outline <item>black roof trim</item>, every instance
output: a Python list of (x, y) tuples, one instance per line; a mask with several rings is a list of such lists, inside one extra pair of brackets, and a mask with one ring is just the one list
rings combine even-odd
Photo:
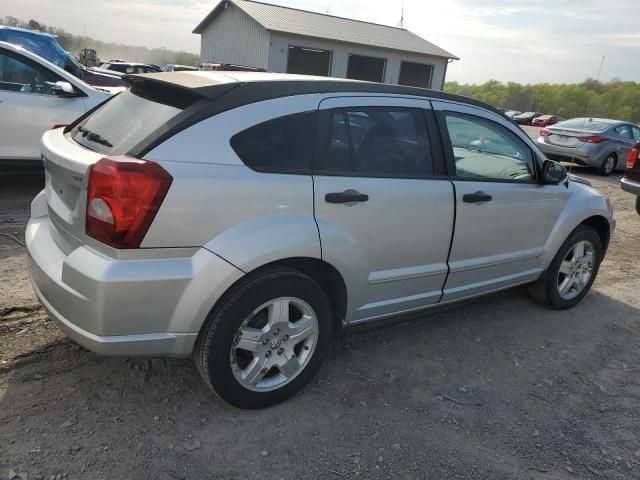
[[(177, 117), (171, 125), (164, 125), (139, 143), (129, 154), (141, 158), (169, 138), (183, 130), (205, 119), (226, 111), (250, 104), (272, 99), (306, 94), (347, 93), (360, 93), (398, 95), (423, 97), (429, 99), (459, 102), (485, 109), (506, 118), (499, 110), (485, 103), (469, 98), (444, 92), (413, 87), (365, 82), (326, 80), (274, 80), (237, 82), (231, 77), (226, 77), (232, 80), (228, 83), (217, 83), (204, 86), (190, 87), (185, 85), (173, 84), (177, 88), (190, 89), (202, 97), (204, 101), (198, 103), (196, 108), (190, 108)], [(140, 76), (130, 75), (135, 82), (135, 76), (149, 81), (160, 82), (149, 75)], [(170, 83), (163, 79), (162, 83)]]

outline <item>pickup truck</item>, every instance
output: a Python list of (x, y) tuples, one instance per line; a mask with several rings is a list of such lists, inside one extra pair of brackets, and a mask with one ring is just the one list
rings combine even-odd
[(636, 211), (640, 216), (640, 142), (638, 142), (629, 154), (627, 161), (625, 175), (621, 180), (621, 186), (623, 190), (636, 195)]

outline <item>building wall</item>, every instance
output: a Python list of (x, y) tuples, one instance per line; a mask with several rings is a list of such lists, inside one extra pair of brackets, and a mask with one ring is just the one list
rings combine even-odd
[(267, 70), (275, 72), (286, 72), (287, 67), (288, 47), (294, 46), (332, 51), (331, 77), (346, 77), (347, 72), (349, 53), (386, 59), (384, 83), (398, 84), (401, 61), (407, 61), (434, 65), (431, 88), (438, 90), (442, 88), (445, 74), (447, 59), (418, 54), (400, 52), (372, 47), (336, 42), (328, 40), (316, 39), (271, 32), (270, 37)]
[(229, 2), (227, 8), (206, 27), (201, 34), (201, 58), (203, 62), (220, 63), (227, 63), (264, 68), (268, 68), (269, 44), (269, 32), (249, 16)]

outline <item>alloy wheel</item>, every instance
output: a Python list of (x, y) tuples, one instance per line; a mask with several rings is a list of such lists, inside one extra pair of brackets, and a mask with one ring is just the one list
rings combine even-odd
[(578, 296), (585, 288), (588, 284), (592, 276), (595, 264), (595, 247), (591, 242), (584, 240), (575, 244), (569, 251), (561, 263), (558, 273), (557, 280), (557, 287), (560, 297), (566, 300), (571, 300)]
[(281, 297), (265, 303), (252, 312), (237, 331), (230, 352), (231, 366), (235, 379), (244, 387), (253, 391), (271, 391), (282, 387), (292, 381), (306, 366), (313, 355), (318, 338), (319, 326), (317, 316), (309, 304), (300, 299), (291, 297)]

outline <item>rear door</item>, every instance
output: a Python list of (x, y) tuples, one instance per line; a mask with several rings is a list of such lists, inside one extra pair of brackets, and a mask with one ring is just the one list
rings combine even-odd
[(435, 132), (435, 121), (428, 101), (389, 97), (342, 97), (323, 100), (319, 106), (319, 136), (314, 163), (314, 188), (315, 214), (320, 233), (323, 259), (336, 266), (345, 279), (348, 289), (347, 321), (354, 323), (424, 307), (439, 302), (447, 272), (447, 260), (454, 215), (454, 200), (452, 184), (444, 175), (439, 139)]
[(541, 259), (549, 232), (549, 222), (554, 199), (554, 191), (566, 188), (562, 185), (542, 185), (536, 179), (539, 170), (535, 154), (520, 130), (498, 115), (481, 109), (450, 102), (434, 102), (445, 139), (445, 150), (448, 155), (450, 173), (455, 186), (456, 204), (456, 222), (449, 260), (450, 272), (444, 290), (443, 302), (469, 297), (534, 280), (541, 274)]
[(56, 95), (52, 87), (54, 83), (63, 79), (50, 70), (26, 57), (10, 51), (0, 48), (0, 157), (11, 160), (40, 158), (39, 145), (42, 134), (56, 124), (68, 124), (86, 110), (82, 97), (63, 98)]

